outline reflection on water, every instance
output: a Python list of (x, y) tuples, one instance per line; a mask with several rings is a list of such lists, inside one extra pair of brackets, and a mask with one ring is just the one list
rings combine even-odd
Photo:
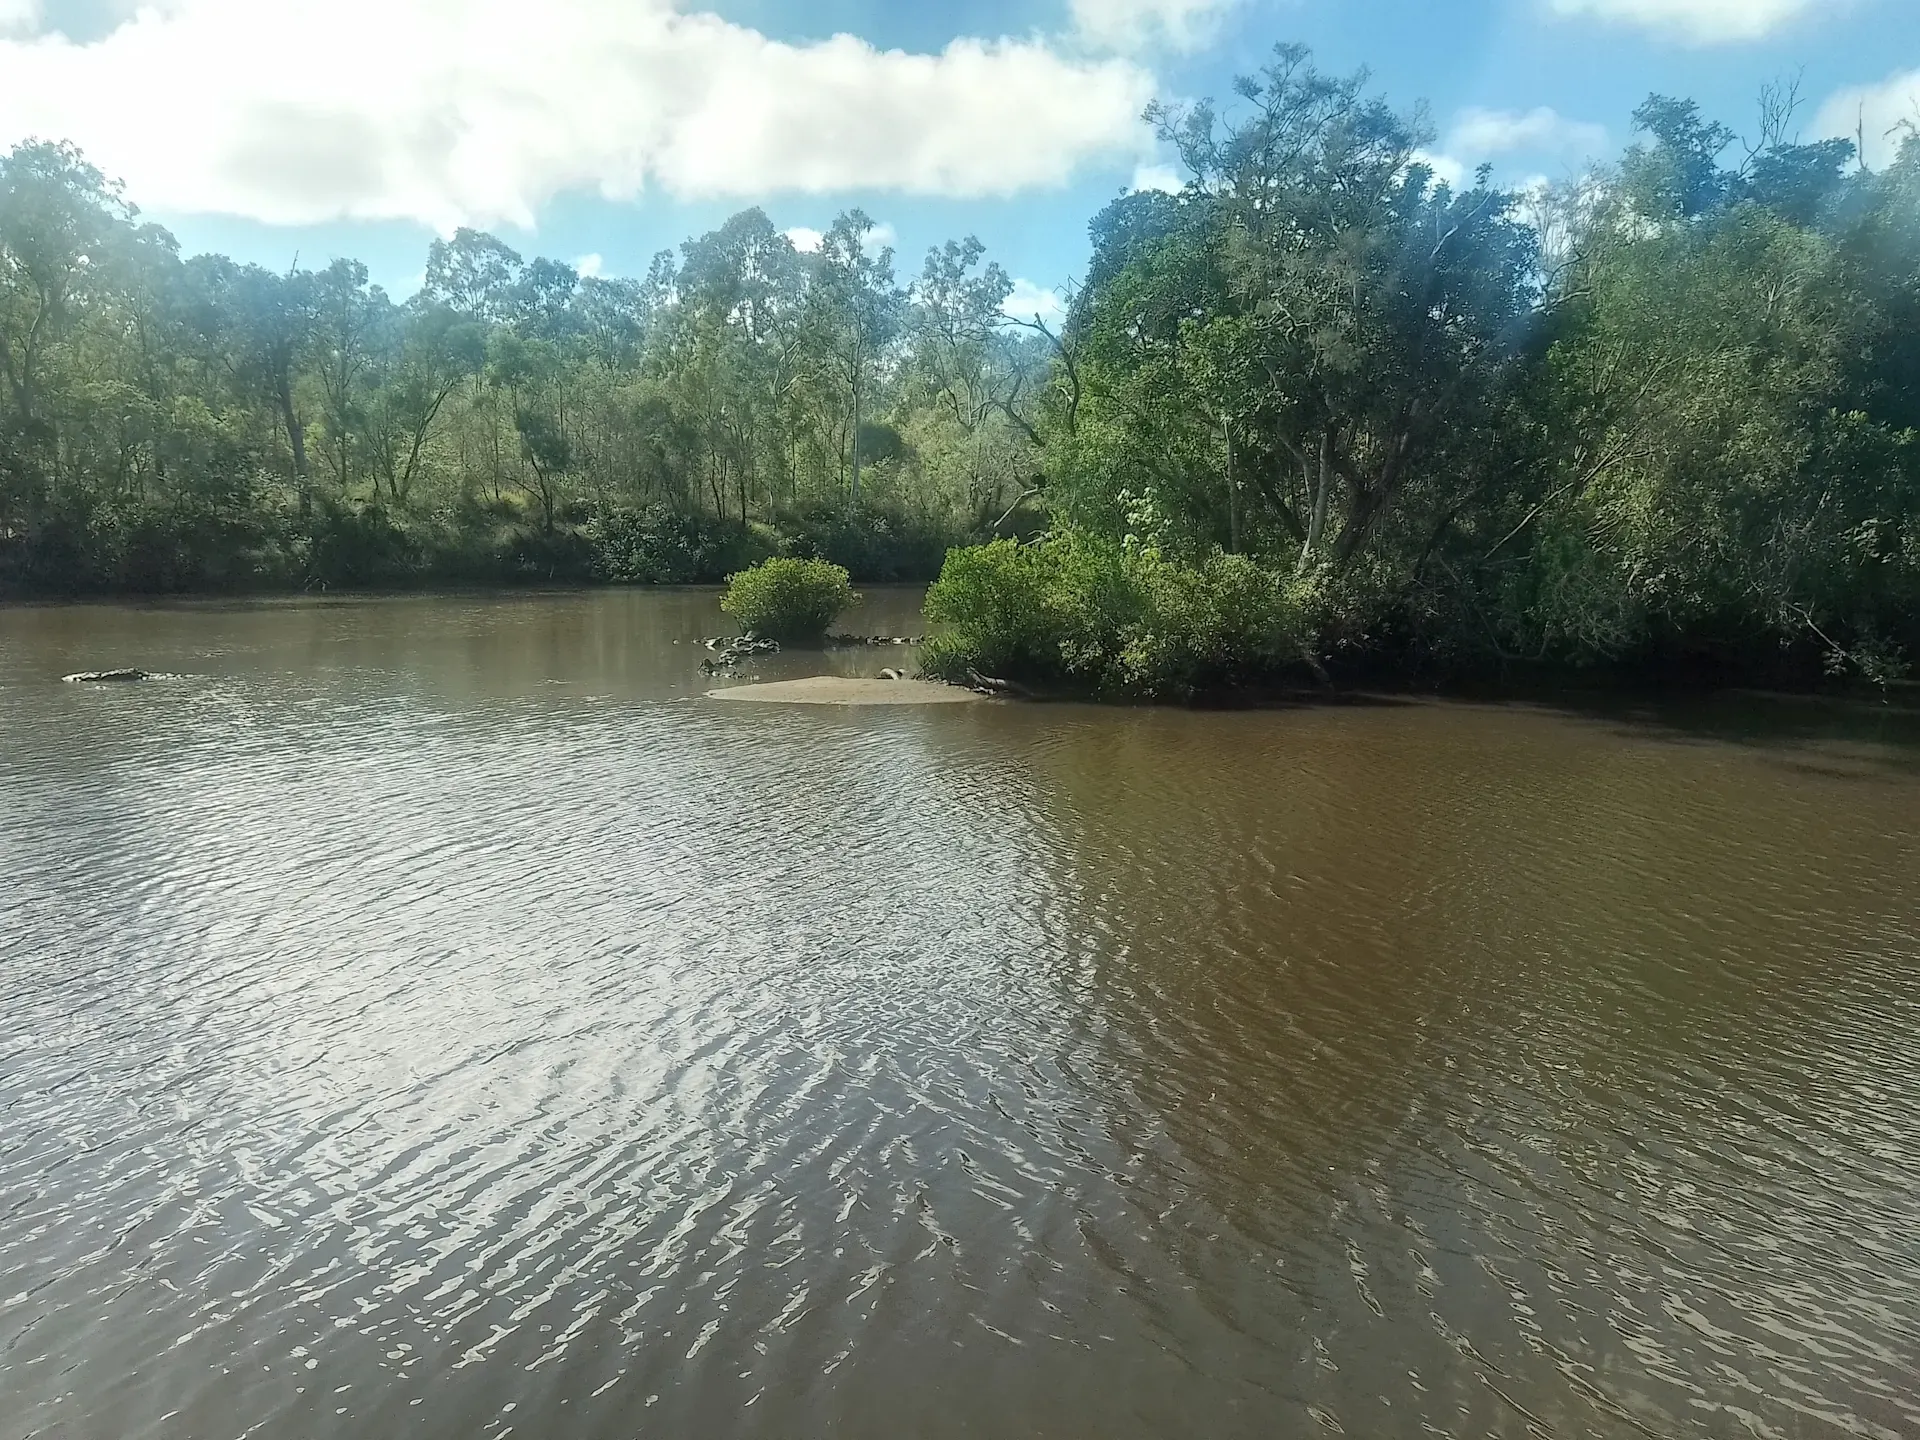
[[(710, 595), (693, 592), (148, 610), (35, 609), (0, 616), (0, 1437), (844, 1435), (1910, 1435), (1920, 1431), (1920, 833), (1920, 788), (1903, 713), (1769, 703), (1650, 715), (1423, 703), (1232, 715), (1005, 706), (839, 711), (708, 703), (693, 640), (719, 626)], [(59, 685), (58, 674), (97, 662), (183, 672), (184, 680), (106, 691)], [(774, 659), (753, 678), (898, 663), (881, 651)], [(911, 631), (914, 596), (881, 593), (860, 629)]]

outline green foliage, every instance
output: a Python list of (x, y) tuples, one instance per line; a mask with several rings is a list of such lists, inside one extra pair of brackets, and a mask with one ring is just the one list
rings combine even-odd
[[(1125, 196), (1094, 222), (1095, 257), (1061, 339), (1043, 460), (1056, 513), (1079, 535), (1195, 567), (1223, 548), (1302, 590), (1298, 617), (1314, 655), (1337, 669), (1434, 675), (1519, 664), (1886, 678), (1920, 644), (1920, 140), (1883, 175), (1851, 169), (1848, 142), (1791, 143), (1791, 97), (1764, 96), (1762, 135), (1746, 145), (1690, 102), (1654, 96), (1635, 115), (1642, 138), (1619, 164), (1544, 197), (1503, 194), (1483, 175), (1456, 191), (1419, 164), (1422, 127), (1365, 94), (1361, 79), (1324, 76), (1299, 47), (1280, 47), (1268, 69), (1244, 82), (1230, 122), (1208, 104), (1153, 114), (1195, 178), (1182, 194)], [(979, 625), (967, 641), (1036, 661), (1009, 629)], [(1034, 587), (1002, 565), (1000, 593)]]
[(596, 517), (585, 529), (594, 557), (594, 579), (617, 584), (689, 584), (710, 582), (771, 556), (778, 547), (778, 539), (766, 530), (722, 523), (717, 524), (659, 506), (645, 511), (615, 511)]
[(183, 261), (166, 231), (140, 224), (115, 188), (70, 147), (33, 143), (0, 153), (0, 589), (61, 592), (441, 583), (712, 581), (776, 552), (833, 558), (862, 579), (931, 579), (947, 544), (982, 535), (1032, 487), (1037, 450), (1031, 419), (1045, 356), (1007, 331), (997, 312), (1007, 283), (973, 240), (935, 251), (919, 284), (901, 287), (868, 219), (855, 210), (839, 218), (817, 253), (802, 255), (760, 210), (744, 211), (633, 279), (594, 279), (470, 229), (431, 246), (421, 294), (397, 304), (352, 260), (281, 274), (211, 255)]
[(952, 552), (926, 603), (928, 618), (944, 628), (926, 647), (922, 667), (937, 678), (964, 681), (972, 672), (1120, 698), (1185, 699), (1204, 692), (1275, 679), (1302, 665), (1308, 590), (1243, 557), (1215, 553), (1194, 564), (1177, 563), (1152, 550), (1065, 532), (1031, 545), (1005, 540)]
[(958, 527), (935, 516), (915, 513), (904, 504), (871, 495), (860, 505), (824, 502), (799, 506), (778, 516), (776, 522), (787, 552), (802, 558), (822, 559), (843, 567), (859, 580), (884, 583), (929, 578), (937, 574), (946, 550), (958, 536)]
[(823, 560), (779, 557), (730, 576), (721, 601), (722, 609), (736, 620), (746, 633), (787, 643), (818, 641), (842, 612), (860, 602), (845, 568)]
[(867, 215), (851, 210), (805, 255), (757, 209), (656, 258), (644, 278), (590, 278), (469, 229), (431, 246), (421, 294), (396, 302), (353, 260), (279, 274), (212, 255), (187, 259), (70, 146), (31, 142), (0, 156), (0, 590), (59, 593), (519, 582), (675, 583), (714, 580), (776, 555), (837, 566), (859, 580), (927, 578), (949, 555), (931, 603), (951, 627), (930, 660), (1113, 695), (1176, 697), (1301, 669), (1436, 676), (1522, 665), (1890, 679), (1920, 653), (1920, 137), (1878, 173), (1857, 165), (1846, 140), (1796, 141), (1791, 86), (1763, 92), (1759, 133), (1742, 139), (1685, 98), (1650, 96), (1621, 159), (1545, 193), (1436, 178), (1424, 121), (1283, 45), (1228, 105), (1155, 106), (1150, 117), (1192, 177), (1180, 194), (1128, 194), (1094, 217), (1088, 275), (1062, 322), (1003, 314), (1014, 286), (975, 239), (938, 246), (906, 285)]

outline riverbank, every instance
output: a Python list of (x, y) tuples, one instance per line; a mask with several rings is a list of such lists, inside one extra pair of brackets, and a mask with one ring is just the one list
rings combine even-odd
[[(1596, 667), (1498, 661), (1447, 670), (1406, 664), (1400, 658), (1359, 656), (1349, 652), (1329, 657), (1323, 679), (1302, 663), (1276, 673), (1202, 688), (1186, 695), (1148, 701), (1015, 671), (1009, 697), (1037, 703), (1160, 704), (1184, 709), (1225, 710), (1376, 703), (1383, 698), (1457, 699), (1471, 702), (1572, 703), (1576, 709), (1624, 709), (1643, 703), (1691, 702), (1731, 693), (1765, 694), (1816, 701), (1834, 699), (1895, 710), (1920, 704), (1920, 681), (1895, 679), (1884, 685), (1827, 673), (1812, 658), (1771, 653), (1746, 666), (1679, 652)], [(0, 612), (44, 611), (70, 614), (72, 629), (85, 630), (87, 612), (261, 615), (300, 610), (377, 609), (395, 602), (415, 611), (453, 607), (475, 615), (498, 608), (535, 616), (549, 602), (641, 616), (659, 613), (662, 604), (687, 617), (663, 643), (682, 648), (694, 667), (707, 655), (703, 641), (734, 628), (718, 608), (719, 586), (712, 584), (617, 585), (587, 581), (555, 584), (530, 581), (520, 584), (420, 584), (402, 587), (141, 594), (0, 596)], [(924, 585), (885, 582), (863, 584), (864, 606), (847, 614), (843, 628), (872, 635), (921, 636), (928, 628), (923, 609)], [(877, 652), (866, 643), (790, 652), (777, 663), (788, 679), (792, 668), (825, 653), (850, 671), (867, 673), (880, 664), (920, 677), (927, 647)], [(65, 670), (125, 665), (179, 669), (180, 663), (136, 644), (103, 652), (78, 648)], [(660, 637), (623, 629), (605, 636), (604, 644), (647, 650), (662, 642)], [(929, 675), (968, 691), (974, 683), (964, 670)], [(1011, 678), (996, 671), (981, 671), (990, 679)]]
[(373, 506), (319, 505), (304, 516), (282, 505), (218, 508), (167, 506), (103, 507), (0, 538), (0, 600), (270, 595), (562, 586), (715, 584), (775, 554), (827, 559), (846, 568), (856, 583), (928, 583), (937, 576), (949, 548), (977, 538), (946, 520), (891, 502), (803, 506), (748, 520), (672, 509), (572, 506), (549, 524), (513, 502), (472, 503), (422, 514)]

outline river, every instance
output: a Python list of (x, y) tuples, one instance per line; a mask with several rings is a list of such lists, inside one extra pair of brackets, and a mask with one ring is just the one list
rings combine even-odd
[[(863, 710), (717, 703), (698, 664), (720, 617), (710, 592), (0, 609), (0, 1438), (609, 1437), (1908, 1436), (1920, 1430), (1920, 721), (1911, 706), (1741, 698), (1677, 706), (1398, 702), (1218, 713), (1003, 704)], [(912, 634), (917, 596), (880, 591), (855, 628)], [(63, 686), (61, 673), (119, 664), (173, 673), (142, 686)], [(900, 662), (887, 648), (829, 656), (848, 675)], [(822, 659), (783, 654), (739, 678), (807, 674)]]

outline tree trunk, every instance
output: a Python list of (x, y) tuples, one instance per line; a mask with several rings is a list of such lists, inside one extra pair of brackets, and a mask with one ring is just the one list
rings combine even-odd
[(852, 433), (851, 440), (851, 497), (856, 508), (860, 498), (860, 470), (861, 464), (860, 441), (861, 390), (857, 375), (853, 387)]
[(1332, 450), (1333, 438), (1331, 428), (1322, 431), (1318, 465), (1318, 471), (1306, 539), (1303, 543), (1296, 574), (1304, 574), (1310, 567), (1323, 538), (1329, 503), (1332, 477)]
[(305, 519), (311, 515), (311, 498), (304, 426), (294, 407), (288, 380), (284, 376), (278, 388), (278, 398), (292, 454), (294, 479), (299, 498), (301, 518)]
[(1240, 550), (1240, 521), (1234, 465), (1234, 452), (1231, 428), (1223, 411), (1219, 417), (1221, 430), (1225, 447), (1225, 476), (1228, 529), (1228, 554), (1238, 554)]

